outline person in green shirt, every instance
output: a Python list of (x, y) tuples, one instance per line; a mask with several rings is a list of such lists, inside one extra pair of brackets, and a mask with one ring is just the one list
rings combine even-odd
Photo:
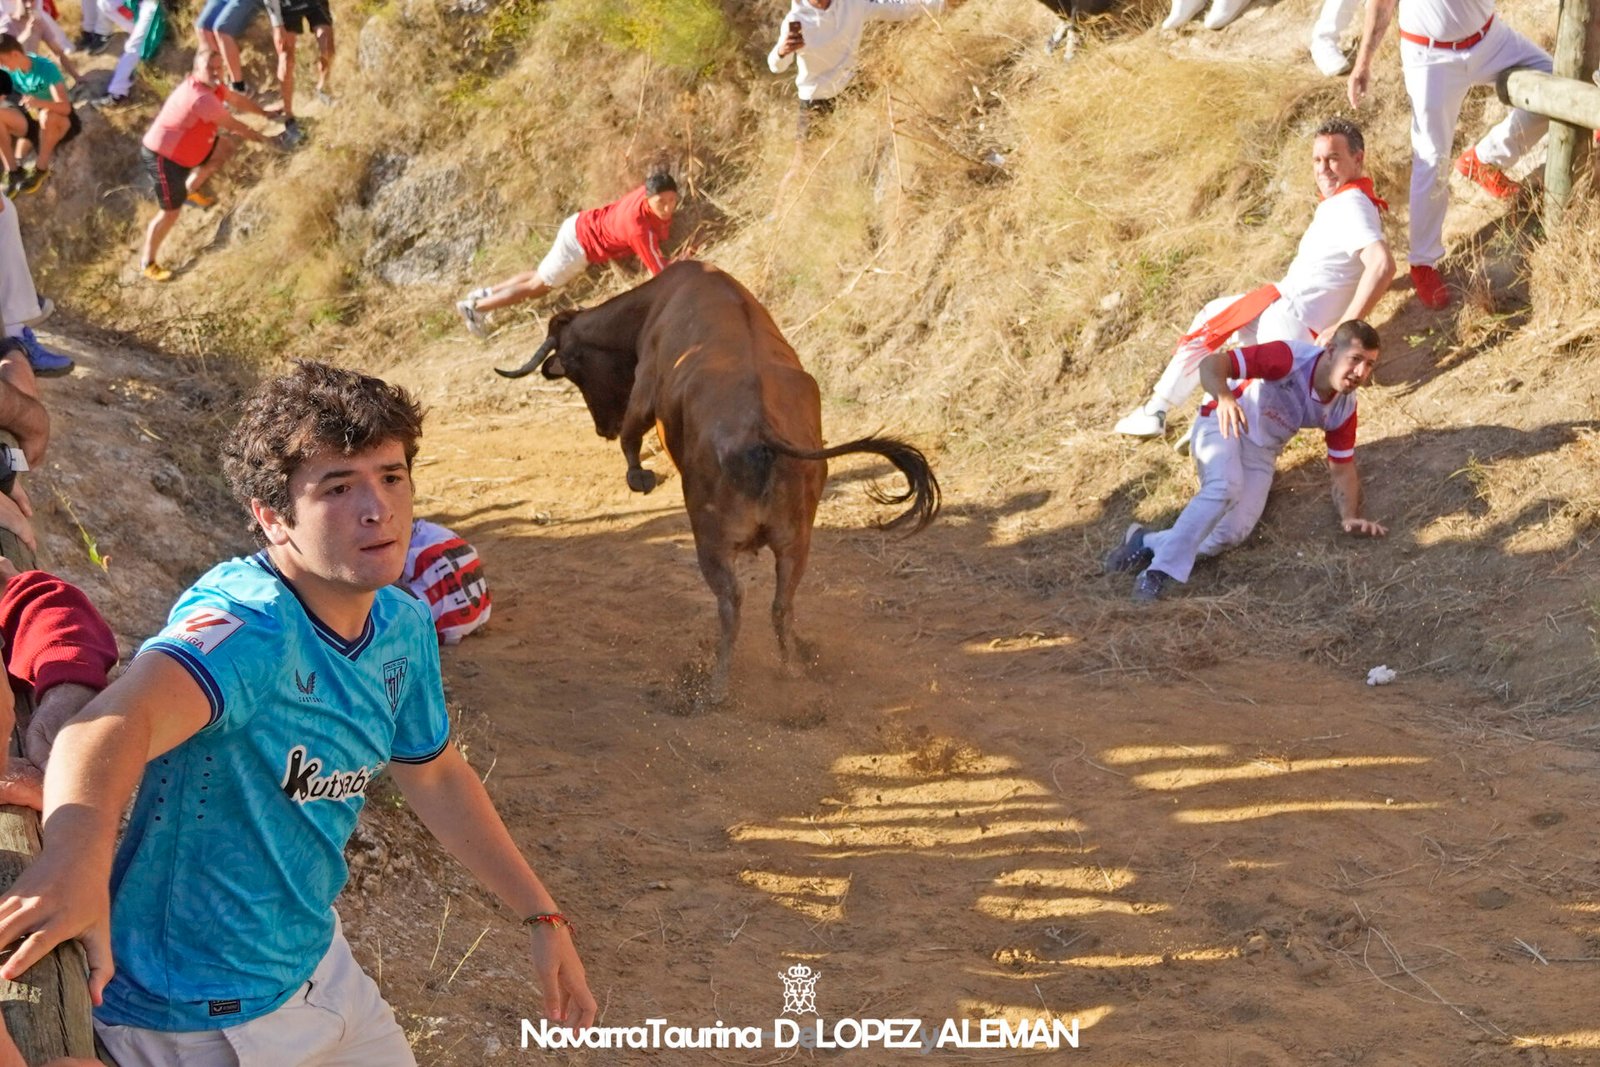
[[(34, 193), (47, 181), (55, 150), (81, 132), (81, 123), (68, 96), (64, 75), (57, 65), (39, 55), (28, 53), (16, 38), (8, 34), (0, 34), (0, 68), (9, 74), (14, 92), (20, 97), (18, 104), (0, 106), (0, 163), (7, 171), (7, 193)], [(18, 163), (31, 147), (38, 151), (31, 172), (24, 172)]]

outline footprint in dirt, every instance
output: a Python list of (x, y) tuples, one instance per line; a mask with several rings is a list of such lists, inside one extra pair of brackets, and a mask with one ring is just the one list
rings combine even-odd
[[(740, 683), (736, 678), (730, 692), (719, 704), (710, 700), (710, 665), (698, 660), (684, 663), (670, 681), (648, 685), (642, 692), (643, 701), (650, 710), (678, 717), (689, 717), (712, 710), (748, 710), (748, 704), (740, 698)], [(793, 686), (793, 680), (780, 674), (761, 685), (761, 711), (783, 728), (798, 731), (814, 729), (825, 724), (833, 707), (832, 698), (827, 693), (815, 694)], [(808, 666), (803, 676), (810, 679), (813, 670)]]

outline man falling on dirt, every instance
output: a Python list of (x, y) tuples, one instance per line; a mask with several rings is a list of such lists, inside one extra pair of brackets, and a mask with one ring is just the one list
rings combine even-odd
[(1338, 117), (1322, 123), (1313, 136), (1313, 174), (1321, 201), (1283, 280), (1248, 293), (1213, 300), (1200, 311), (1166, 367), (1149, 400), (1115, 424), (1116, 433), (1143, 439), (1162, 436), (1169, 413), (1186, 402), (1199, 384), (1195, 369), (1196, 357), (1221, 347), (1234, 333), (1246, 345), (1282, 340), (1325, 341), (1335, 326), (1350, 319), (1366, 319), (1388, 288), (1394, 275), (1394, 261), (1383, 234), (1380, 213), (1388, 208), (1364, 173), (1364, 140), (1359, 126)]
[(592, 263), (597, 264), (635, 254), (653, 277), (668, 265), (660, 245), (666, 240), (679, 197), (675, 180), (664, 171), (649, 175), (644, 184), (616, 202), (568, 216), (560, 225), (554, 243), (536, 270), (519, 273), (497, 284), (473, 290), (455, 305), (469, 331), (476, 337), (487, 336), (486, 313), (545, 295), (575, 278)]
[(1212, 353), (1199, 363), (1199, 377), (1208, 394), (1191, 429), (1191, 449), (1202, 486), (1169, 529), (1152, 532), (1135, 523), (1104, 562), (1107, 573), (1137, 572), (1133, 599), (1148, 602), (1161, 598), (1173, 582), (1186, 583), (1197, 558), (1213, 556), (1243, 542), (1262, 514), (1273, 479), (1278, 455), (1301, 427), (1324, 430), (1334, 503), (1344, 532), (1375, 537), (1385, 536), (1386, 528), (1363, 517), (1361, 488), (1355, 462), (1356, 390), (1368, 381), (1379, 357), (1380, 337), (1364, 320), (1342, 322), (1325, 347), (1298, 341), (1280, 341)]
[[(365, 375), (305, 362), (250, 396), (224, 450), (224, 472), (263, 550), (216, 566), (187, 591), (119, 679), (60, 730), (45, 777), (44, 850), (0, 904), (0, 943), (23, 942), (2, 971), (15, 978), (67, 937), (83, 938), (99, 1037), (120, 1065), (413, 1065), (407, 1040), (374, 982), (356, 965), (332, 904), (348, 876), (343, 853), (372, 779), (386, 770), (433, 836), (525, 923), (545, 1015), (579, 1028), (591, 1025), (597, 1011), (566, 920), (511, 838), (477, 776), (451, 741), (433, 625), (427, 607), (393, 585), (405, 563), (413, 506), (411, 468), (421, 429), (421, 410), (405, 391)], [(119, 819), (136, 784), (139, 796), (113, 861)]]

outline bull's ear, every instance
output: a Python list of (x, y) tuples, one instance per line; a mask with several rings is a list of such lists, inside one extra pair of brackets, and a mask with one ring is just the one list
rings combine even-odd
[(559, 352), (553, 352), (543, 362), (540, 368), (541, 374), (546, 378), (551, 380), (564, 378), (566, 373), (561, 361)]

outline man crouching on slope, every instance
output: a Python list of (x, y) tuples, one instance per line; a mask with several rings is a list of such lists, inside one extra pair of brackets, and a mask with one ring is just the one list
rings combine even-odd
[[(87, 951), (98, 1035), (121, 1067), (144, 1065), (414, 1065), (408, 1042), (375, 984), (355, 963), (332, 904), (348, 876), (343, 853), (372, 779), (387, 769), (430, 832), (527, 925), (545, 1014), (576, 1028), (591, 1025), (597, 1012), (566, 919), (513, 842), (476, 774), (450, 740), (436, 641), (427, 607), (393, 585), (404, 567), (413, 508), (411, 469), (421, 429), (421, 410), (405, 391), (364, 375), (307, 362), (256, 389), (224, 450), (224, 471), (263, 550), (214, 567), (179, 599), (163, 632), (148, 641), (121, 678), (62, 728), (45, 777), (44, 851), (0, 903), (0, 945), (25, 940), (1, 971), (14, 979), (64, 939), (81, 936)], [(139, 796), (113, 860), (119, 818), (136, 783)]]
[(1162, 597), (1171, 583), (1186, 583), (1197, 557), (1216, 555), (1244, 541), (1262, 514), (1273, 479), (1277, 457), (1300, 428), (1319, 428), (1325, 432), (1333, 497), (1344, 532), (1376, 537), (1385, 536), (1386, 528), (1362, 516), (1362, 496), (1355, 460), (1356, 390), (1369, 380), (1379, 356), (1379, 336), (1369, 324), (1355, 319), (1339, 325), (1326, 348), (1301, 342), (1283, 341), (1212, 353), (1199, 364), (1199, 377), (1208, 394), (1191, 429), (1191, 448), (1202, 486), (1171, 528), (1154, 533), (1135, 523), (1104, 562), (1107, 573), (1138, 571), (1133, 599), (1150, 602)]

